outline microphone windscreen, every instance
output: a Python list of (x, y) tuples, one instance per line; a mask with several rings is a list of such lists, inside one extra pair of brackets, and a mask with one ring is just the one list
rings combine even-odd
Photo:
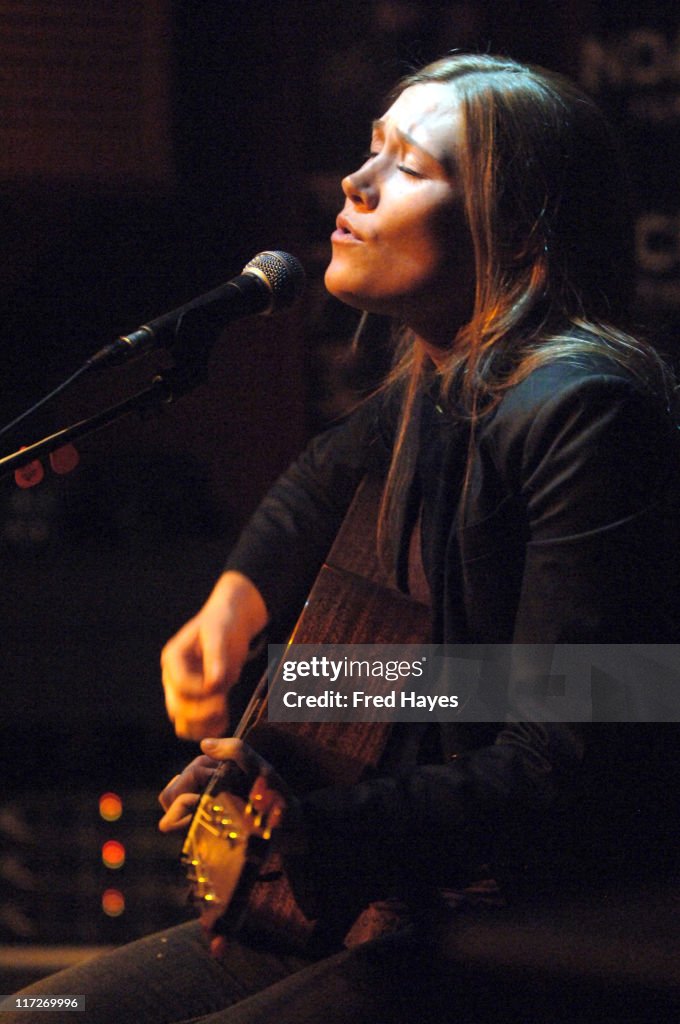
[(272, 310), (283, 309), (290, 307), (298, 300), (304, 291), (305, 283), (305, 272), (299, 260), (289, 253), (274, 250), (261, 252), (248, 262), (243, 269), (242, 274), (255, 273), (265, 281), (272, 295)]

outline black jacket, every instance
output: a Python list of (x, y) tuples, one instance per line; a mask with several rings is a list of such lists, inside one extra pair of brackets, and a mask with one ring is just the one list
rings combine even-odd
[[(676, 643), (680, 623), (676, 483), (680, 467), (679, 434), (662, 400), (651, 397), (628, 373), (606, 359), (560, 360), (537, 370), (512, 390), (477, 430), (468, 484), (464, 486), (469, 428), (439, 404), (436, 393), (426, 393), (421, 401), (419, 454), (409, 508), (422, 508), (422, 554), (432, 594), (434, 642), (523, 643)], [(658, 727), (549, 724), (507, 721), (492, 728), (473, 724), (445, 730), (442, 761), (346, 788), (308, 794), (303, 802), (312, 837), (318, 882), (349, 907), (408, 888), (418, 878), (437, 886), (459, 886), (474, 878), (483, 863), (513, 883), (538, 884), (538, 871), (560, 885), (573, 870), (586, 844), (593, 848), (592, 863), (601, 864), (604, 837), (635, 858), (626, 834), (639, 809), (654, 758), (669, 740)], [(265, 497), (227, 563), (250, 577), (261, 590), (275, 622), (285, 621), (289, 607), (299, 609), (363, 474), (386, 465), (394, 429), (391, 399), (380, 395), (314, 441)]]

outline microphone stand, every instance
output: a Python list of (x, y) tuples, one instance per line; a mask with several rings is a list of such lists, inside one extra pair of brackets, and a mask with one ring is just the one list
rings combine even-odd
[(76, 422), (34, 443), (0, 459), (0, 478), (10, 474), (30, 463), (47, 455), (71, 441), (90, 434), (136, 411), (142, 413), (155, 410), (172, 403), (204, 381), (208, 375), (208, 359), (216, 334), (205, 329), (211, 326), (216, 327), (215, 323), (196, 310), (185, 316), (178, 325), (176, 337), (172, 347), (175, 364), (172, 368), (154, 377), (147, 388), (91, 416)]

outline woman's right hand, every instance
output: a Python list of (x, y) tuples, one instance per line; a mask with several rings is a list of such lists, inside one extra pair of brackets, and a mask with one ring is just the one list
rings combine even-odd
[(161, 656), (162, 677), (167, 712), (178, 736), (187, 739), (199, 740), (207, 736), (219, 736), (226, 729), (228, 722), (228, 691), (238, 680), (249, 653), (251, 642), (266, 626), (268, 619), (267, 609), (260, 592), (247, 577), (237, 571), (226, 571), (218, 580), (203, 608), (166, 643)]

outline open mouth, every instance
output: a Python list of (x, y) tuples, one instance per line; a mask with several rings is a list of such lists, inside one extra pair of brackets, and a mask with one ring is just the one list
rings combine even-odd
[(360, 236), (356, 234), (347, 220), (343, 216), (339, 216), (336, 221), (336, 229), (332, 236), (333, 241), (339, 241), (343, 240), (348, 241), (361, 241)]

